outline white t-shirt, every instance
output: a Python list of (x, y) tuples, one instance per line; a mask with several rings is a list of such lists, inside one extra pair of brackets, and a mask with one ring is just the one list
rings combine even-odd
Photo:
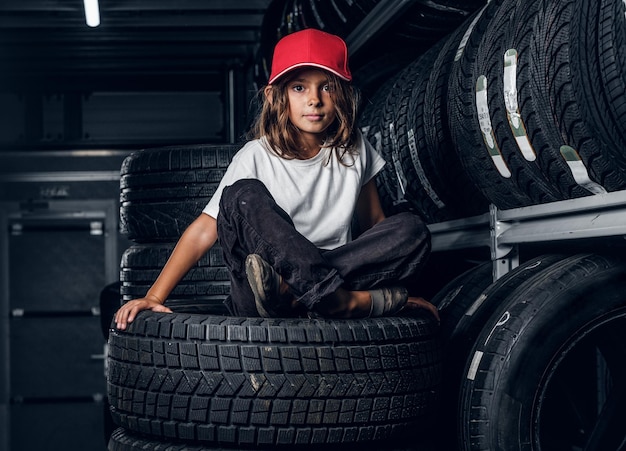
[(356, 155), (345, 154), (342, 165), (331, 148), (323, 148), (315, 157), (306, 160), (288, 159), (281, 158), (269, 149), (267, 141), (263, 138), (248, 142), (233, 158), (215, 193), (202, 212), (217, 219), (221, 195), (224, 188), (241, 179), (257, 179), (263, 182), (279, 206), (286, 211), (292, 219), (297, 230), (319, 248), (326, 249), (333, 249), (346, 243), (351, 240), (351, 224), (356, 204), (361, 188), (377, 174), (385, 164), (384, 160), (359, 133), (358, 151)]

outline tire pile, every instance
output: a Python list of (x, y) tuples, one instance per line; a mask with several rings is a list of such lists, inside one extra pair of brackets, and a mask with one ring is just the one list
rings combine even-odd
[(493, 0), (467, 18), (461, 26), (420, 55), (382, 85), (367, 103), (361, 119), (362, 130), (389, 162), (380, 178), (380, 189), (389, 211), (399, 208), (411, 208), (432, 223), (476, 215), (487, 211), (489, 204), (506, 209), (626, 189), (626, 170), (624, 106), (626, 83), (624, 36), (624, 3), (616, 0), (595, 1), (591, 0)]
[[(113, 421), (119, 426), (110, 439), (109, 450), (172, 449), (182, 450), (265, 449), (281, 446), (291, 449), (311, 449), (323, 445), (377, 446), (381, 449), (403, 449), (403, 441), (416, 431), (427, 437), (438, 401), (442, 362), (437, 322), (427, 314), (421, 316), (350, 320), (315, 320), (240, 318), (228, 317), (222, 303), (229, 290), (228, 273), (217, 245), (187, 274), (165, 303), (176, 313), (141, 312), (125, 331), (111, 330), (109, 334), (107, 386)], [(124, 160), (121, 172), (121, 229), (135, 244), (125, 251), (121, 264), (121, 293), (124, 301), (144, 296), (169, 256), (180, 234), (202, 212), (239, 145), (215, 146), (198, 145), (166, 147), (135, 152)]]
[(496, 281), (492, 282), (490, 262), (461, 274), (440, 291), (433, 301), (440, 308), (442, 336), (444, 344), (444, 368), (438, 449), (472, 451), (491, 449), (520, 450), (600, 449), (605, 450), (623, 449), (626, 438), (622, 421), (624, 374), (624, 328), (626, 324), (626, 262), (622, 255), (584, 253), (572, 255), (550, 254), (532, 258)]
[[(183, 231), (196, 219), (215, 191), (234, 154), (241, 146), (235, 145), (209, 146), (205, 145), (193, 145), (150, 149), (133, 153), (124, 160), (121, 170), (120, 193), (120, 214), (121, 232), (136, 243), (126, 250), (122, 256), (120, 277), (122, 301), (126, 301), (144, 296), (162, 269)], [(225, 313), (223, 302), (230, 290), (229, 275), (222, 256), (221, 248), (217, 245), (212, 248), (190, 271), (169, 296), (168, 306), (192, 312), (197, 308), (216, 313)]]
[[(623, 120), (626, 83), (624, 33), (626, 6), (618, 0), (492, 0), (455, 30), (390, 77), (369, 100), (361, 118), (361, 129), (389, 163), (377, 181), (388, 213), (409, 208), (433, 223), (485, 213), (489, 204), (506, 209), (623, 190), (626, 182), (624, 143), (626, 124)], [(439, 435), (441, 450), (534, 449), (623, 449), (626, 437), (619, 421), (624, 404), (622, 368), (623, 342), (617, 330), (625, 325), (626, 300), (622, 291), (626, 275), (626, 263), (620, 254), (543, 255), (530, 260), (493, 283), (490, 261), (456, 278), (432, 300), (441, 310), (444, 347), (444, 374)]]

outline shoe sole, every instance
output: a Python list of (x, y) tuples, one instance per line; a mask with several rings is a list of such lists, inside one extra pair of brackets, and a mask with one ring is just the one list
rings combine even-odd
[(273, 316), (264, 308), (265, 294), (262, 279), (260, 275), (263, 272), (261, 264), (258, 259), (252, 254), (246, 258), (246, 272), (247, 278), (255, 299), (255, 304), (257, 311), (261, 317), (269, 318)]

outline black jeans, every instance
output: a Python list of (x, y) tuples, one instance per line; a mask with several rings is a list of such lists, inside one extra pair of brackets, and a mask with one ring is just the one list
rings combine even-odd
[(415, 214), (401, 213), (387, 218), (348, 243), (333, 250), (320, 250), (296, 230), (289, 215), (278, 206), (263, 183), (255, 179), (245, 179), (225, 188), (220, 201), (220, 211), (217, 219), (218, 235), (231, 276), (231, 294), (225, 304), (234, 316), (258, 316), (253, 295), (245, 274), (245, 261), (248, 254), (257, 253), (274, 267), (290, 287), (293, 294), (310, 310), (321, 299), (341, 287), (351, 290), (365, 290), (401, 281), (418, 272), (424, 264), (430, 251), (430, 234), (425, 224)]

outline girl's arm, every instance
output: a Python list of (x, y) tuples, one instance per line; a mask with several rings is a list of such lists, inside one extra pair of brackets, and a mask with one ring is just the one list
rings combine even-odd
[(356, 213), (361, 231), (367, 230), (384, 219), (385, 219), (385, 215), (382, 209), (376, 185), (375, 179), (373, 178), (362, 187), (356, 206)]
[(139, 311), (148, 310), (171, 313), (171, 310), (163, 305), (169, 294), (191, 268), (217, 241), (217, 226), (216, 219), (203, 213), (185, 230), (160, 274), (144, 298), (136, 299), (124, 304), (117, 312), (115, 316), (116, 325), (118, 329), (124, 330), (129, 322), (133, 321)]

